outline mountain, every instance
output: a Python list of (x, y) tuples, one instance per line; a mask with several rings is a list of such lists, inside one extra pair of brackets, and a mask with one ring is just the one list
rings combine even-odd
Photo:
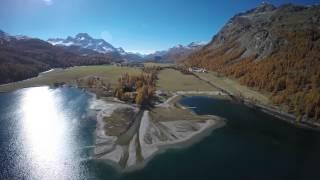
[(125, 61), (131, 62), (132, 61), (143, 61), (143, 57), (141, 55), (134, 53), (126, 52), (122, 47), (116, 48), (109, 43), (102, 39), (95, 39), (86, 33), (79, 33), (74, 37), (70, 37), (70, 36), (65, 39), (59, 38), (51, 38), (46, 41), (53, 45), (61, 47), (70, 52), (84, 56), (88, 55), (101, 54), (99, 55), (106, 54), (110, 55), (115, 58), (119, 58)]
[(147, 59), (143, 58), (146, 56), (139, 53), (135, 53), (127, 52), (121, 55), (122, 59), (126, 62), (135, 62), (133, 63), (139, 62), (143, 62)]
[(276, 7), (271, 4), (263, 3), (257, 7), (248, 11), (238, 14), (231, 18), (226, 24), (213, 38), (211, 42), (200, 50), (188, 56), (184, 62), (187, 66), (199, 66), (207, 68), (233, 78), (237, 78), (243, 84), (257, 89), (263, 91), (267, 91), (272, 94), (271, 101), (277, 105), (281, 105), (287, 110), (296, 114), (299, 119), (302, 117), (308, 117), (314, 120), (318, 120), (320, 116), (320, 9), (320, 5), (304, 6), (287, 4)]
[(72, 46), (78, 46), (85, 49), (89, 49), (97, 52), (102, 53), (118, 52), (118, 49), (114, 47), (103, 39), (95, 39), (90, 36), (86, 33), (80, 33), (73, 37), (70, 36), (65, 39), (60, 38), (52, 39), (54, 38), (48, 39), (48, 42), (52, 44), (52, 45), (69, 47)]
[(85, 56), (81, 56), (77, 54), (67, 51), (61, 47), (54, 46), (47, 42), (39, 39), (30, 38), (25, 36), (12, 36), (7, 33), (0, 31), (0, 83), (7, 83), (15, 81), (21, 80), (32, 77), (37, 76), (39, 72), (47, 70), (51, 68), (62, 67), (62, 68), (67, 67), (79, 65), (107, 64), (113, 61), (117, 61), (120, 60), (110, 56), (97, 54)]
[(184, 59), (193, 52), (194, 52), (202, 48), (205, 44), (206, 43), (201, 42), (199, 43), (193, 42), (185, 46), (183, 45), (178, 45), (163, 51), (157, 51), (154, 53), (148, 55), (143, 59), (147, 60), (165, 62), (176, 62), (180, 60)]
[(5, 41), (9, 41), (11, 37), (10, 36), (10, 35), (0, 30), (0, 38), (1, 42)]
[(21, 35), (13, 36), (12, 36), (9, 34), (1, 30), (0, 31), (0, 44), (13, 40), (17, 40), (30, 39), (29, 37)]

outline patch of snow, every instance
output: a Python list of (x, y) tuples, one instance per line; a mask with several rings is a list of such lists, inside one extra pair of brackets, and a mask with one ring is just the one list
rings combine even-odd
[(48, 42), (52, 44), (52, 45), (69, 46), (74, 45), (79, 46), (83, 48), (91, 49), (92, 50), (100, 53), (104, 53), (116, 51), (114, 47), (111, 45), (110, 45), (102, 39), (94, 39), (89, 36), (86, 34), (82, 35), (84, 34), (79, 35), (79, 34), (75, 37), (70, 37), (70, 36), (65, 39), (58, 38), (54, 39), (48, 39)]
[(29, 37), (22, 35), (18, 35), (13, 37), (18, 40), (31, 39)]
[(102, 47), (106, 52), (109, 52), (114, 50), (108, 47), (104, 47), (106, 46)]
[(86, 45), (85, 48), (87, 48), (93, 45), (94, 44), (90, 43)]
[(63, 43), (63, 41), (48, 41), (49, 43), (55, 46), (55, 45), (59, 45)]
[(68, 43), (63, 43), (60, 45), (69, 46), (70, 46), (74, 44), (73, 42), (66, 42)]
[(49, 43), (55, 46), (57, 45), (64, 46), (70, 46), (75, 44), (72, 42), (65, 42), (61, 40), (59, 41), (48, 41)]

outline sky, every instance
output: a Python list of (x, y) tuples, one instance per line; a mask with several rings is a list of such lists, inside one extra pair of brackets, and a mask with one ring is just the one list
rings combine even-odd
[[(129, 52), (149, 53), (159, 50), (164, 50), (179, 44), (187, 44), (193, 42), (209, 42), (211, 39), (232, 16), (255, 7), (264, 1), (258, 0), (0, 0), (0, 29), (12, 35), (25, 35), (46, 40), (50, 38), (73, 36), (81, 32), (85, 32), (95, 38), (103, 38), (114, 46), (123, 48)], [(277, 5), (288, 3), (304, 4), (307, 5), (320, 3), (320, 0), (267, 0), (267, 2)]]

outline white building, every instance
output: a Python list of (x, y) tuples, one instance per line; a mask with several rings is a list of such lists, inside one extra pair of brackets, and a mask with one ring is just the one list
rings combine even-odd
[(190, 73), (191, 72), (204, 73), (208, 71), (204, 68), (191, 67), (188, 69)]

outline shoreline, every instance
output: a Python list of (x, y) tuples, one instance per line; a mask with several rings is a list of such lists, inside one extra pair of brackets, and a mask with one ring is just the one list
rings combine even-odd
[(320, 124), (313, 124), (303, 119), (303, 120), (297, 122), (296, 120), (296, 116), (295, 116), (292, 114), (285, 112), (283, 112), (278, 109), (264, 105), (253, 103), (245, 100), (241, 103), (249, 107), (263, 112), (279, 119), (285, 122), (298, 128), (311, 130), (320, 132)]
[(213, 83), (209, 80), (198, 75), (194, 73), (191, 74), (200, 80), (205, 82), (209, 84), (213, 87), (216, 88), (228, 96), (234, 101), (239, 102), (251, 108), (258, 109), (265, 113), (266, 113), (286, 122), (299, 128), (308, 129), (316, 131), (320, 131), (320, 123), (313, 123), (312, 120), (307, 118), (303, 117), (303, 119), (298, 122), (296, 121), (297, 117), (293, 114), (288, 112), (284, 112), (276, 106), (265, 104), (260, 102), (258, 103), (251, 100), (247, 98), (235, 95), (227, 89), (224, 88), (217, 85)]
[(161, 145), (157, 148), (160, 148), (153, 154), (147, 158), (141, 163), (124, 169), (120, 169), (122, 173), (123, 172), (130, 172), (144, 168), (149, 162), (153, 160), (153, 158), (157, 156), (158, 155), (165, 153), (168, 150), (172, 149), (176, 149), (181, 150), (189, 147), (199, 142), (211, 134), (214, 130), (222, 127), (226, 125), (226, 122), (222, 121), (219, 122), (219, 123), (211, 125), (210, 127), (206, 127), (201, 131), (197, 133), (193, 134), (193, 136), (188, 139), (183, 140), (179, 142), (177, 142), (170, 144), (171, 143)]
[(308, 121), (304, 119), (298, 122), (296, 121), (296, 117), (292, 114), (286, 112), (282, 112), (282, 111), (272, 106), (270, 106), (254, 103), (248, 100), (244, 99), (235, 100), (234, 98), (230, 97), (230, 95), (224, 93), (216, 95), (212, 95), (212, 93), (208, 94), (202, 92), (198, 93), (193, 93), (190, 92), (186, 93), (181, 93), (181, 95), (192, 96), (203, 96), (216, 98), (214, 97), (220, 97), (224, 98), (229, 97), (230, 100), (235, 102), (240, 103), (250, 108), (258, 110), (263, 112), (274, 117), (278, 118), (278, 119), (296, 127), (297, 128), (306, 129), (320, 132), (320, 124), (313, 124)]

